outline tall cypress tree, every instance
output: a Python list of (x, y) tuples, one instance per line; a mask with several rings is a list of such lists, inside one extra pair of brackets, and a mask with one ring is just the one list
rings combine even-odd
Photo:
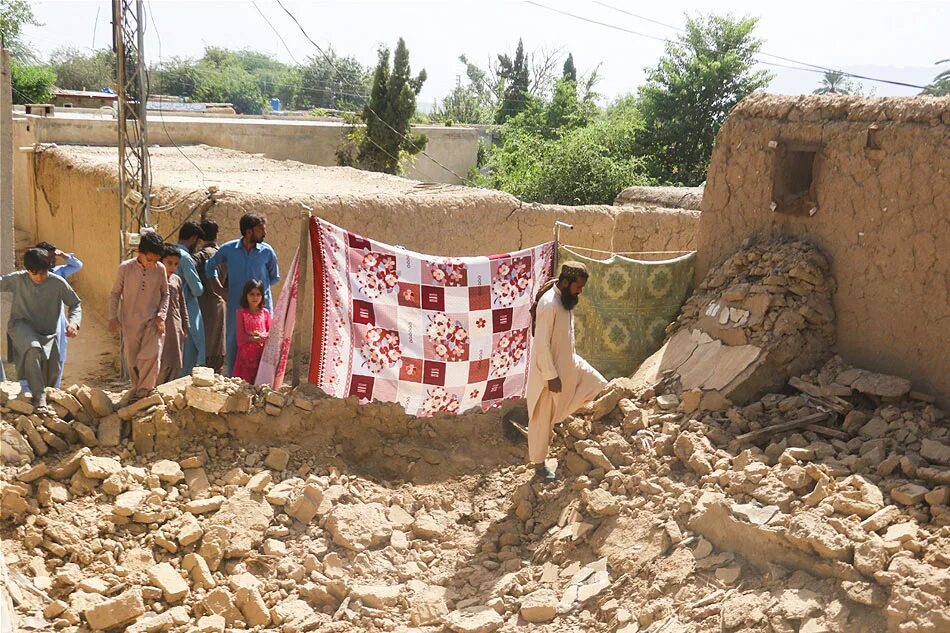
[(569, 54), (563, 66), (562, 79), (576, 83), (577, 79), (577, 73), (572, 54)]
[(528, 64), (524, 54), (523, 42), (520, 38), (513, 61), (507, 54), (498, 55), (499, 65), (499, 76), (504, 79), (505, 83), (503, 98), (496, 116), (496, 123), (502, 123), (526, 109), (530, 80)]
[(379, 50), (379, 60), (375, 69), (369, 103), (364, 108), (362, 115), (365, 126), (365, 132), (360, 139), (357, 158), (357, 164), (364, 169), (394, 174), (398, 173), (401, 155), (414, 155), (423, 150), (427, 142), (427, 136), (411, 133), (410, 122), (416, 111), (416, 99), (426, 78), (426, 73), (423, 69), (416, 77), (412, 78), (409, 60), (409, 53), (404, 41), (401, 37), (398, 42), (391, 68), (389, 49)]

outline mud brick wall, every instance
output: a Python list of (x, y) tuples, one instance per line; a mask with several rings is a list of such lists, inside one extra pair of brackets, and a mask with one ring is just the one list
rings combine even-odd
[[(828, 255), (837, 284), (835, 299), (839, 350), (851, 363), (912, 378), (915, 389), (935, 394), (943, 404), (950, 402), (950, 177), (950, 98), (869, 99), (849, 97), (782, 97), (762, 94), (749, 97), (737, 106), (718, 134), (704, 195), (698, 241), (698, 280), (751, 237), (791, 235), (810, 239)], [(771, 210), (776, 149), (770, 142), (788, 146), (818, 146), (811, 177), (818, 210), (812, 215), (792, 215)]]
[[(371, 238), (426, 253), (450, 256), (469, 256), (506, 252), (552, 240), (555, 219), (575, 225), (574, 231), (562, 231), (562, 240), (579, 246), (622, 251), (694, 250), (699, 211), (601, 205), (575, 207), (528, 204), (500, 191), (453, 187), (433, 192), (415, 192), (412, 181), (394, 179), (393, 193), (348, 194), (342, 184), (339, 193), (254, 194), (222, 188), (221, 199), (205, 213), (220, 225), (219, 243), (237, 238), (240, 215), (250, 210), (265, 213), (268, 219), (268, 241), (276, 250), (282, 275), (286, 275), (300, 240), (301, 213), (305, 204), (319, 217)], [(22, 184), (27, 189), (29, 206), (17, 209), (17, 225), (35, 232), (33, 238), (51, 241), (64, 250), (78, 252), (86, 267), (71, 280), (83, 299), (85, 308), (103, 315), (106, 311), (118, 261), (119, 225), (115, 199), (115, 163), (110, 156), (84, 160), (81, 148), (51, 147), (32, 155), (36, 164)], [(177, 238), (177, 229), (186, 218), (200, 219), (200, 214), (190, 215), (190, 209), (201, 195), (183, 198), (193, 187), (170, 177), (153, 183), (154, 205), (168, 209), (153, 213), (152, 219), (161, 234)], [(311, 332), (312, 274), (302, 296), (307, 308), (302, 328), (306, 340)], [(265, 179), (278, 162), (261, 158), (257, 178)], [(152, 151), (152, 166), (162, 164), (162, 150)], [(215, 176), (205, 164), (210, 184)]]

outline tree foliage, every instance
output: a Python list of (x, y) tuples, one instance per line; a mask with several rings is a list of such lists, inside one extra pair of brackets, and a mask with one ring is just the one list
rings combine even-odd
[(442, 101), (432, 114), (434, 120), (447, 124), (457, 123), (468, 124), (484, 124), (491, 123), (493, 119), (493, 113), (491, 109), (485, 106), (482, 96), (473, 86), (459, 83)]
[(524, 54), (523, 42), (520, 38), (513, 58), (505, 54), (498, 54), (498, 75), (504, 83), (500, 105), (496, 114), (496, 123), (503, 123), (526, 109), (530, 82), (530, 75), (527, 61)]
[[(921, 93), (922, 95), (937, 96), (950, 96), (950, 68), (942, 71), (935, 76), (933, 80)], [(950, 59), (945, 59), (937, 62), (938, 65), (950, 62)]]
[(848, 76), (844, 73), (840, 71), (831, 70), (824, 72), (818, 88), (814, 90), (812, 94), (823, 95), (850, 95), (855, 93), (855, 87), (853, 83), (848, 80)]
[(574, 82), (563, 80), (557, 84), (552, 102), (546, 104), (535, 98), (525, 111), (512, 119), (501, 129), (502, 143), (488, 150), (485, 175), (475, 176), (473, 183), (506, 191), (527, 201), (575, 205), (582, 204), (610, 204), (621, 190), (634, 184), (652, 184), (645, 174), (645, 161), (636, 155), (636, 142), (643, 129), (643, 120), (633, 99), (625, 99), (603, 112), (597, 112), (592, 103), (583, 103), (570, 88)]
[(33, 53), (21, 40), (22, 29), (24, 25), (30, 25), (39, 26), (40, 24), (35, 17), (31, 6), (28, 0), (0, 0), (0, 46), (9, 50), (13, 59), (23, 64), (33, 63), (37, 61), (36, 57)]
[(640, 89), (640, 106), (644, 116), (645, 126), (639, 153), (648, 157), (649, 175), (664, 183), (687, 185), (697, 185), (703, 182), (717, 132), (731, 109), (744, 97), (768, 85), (772, 77), (768, 71), (752, 69), (762, 41), (753, 35), (757, 19), (712, 15), (687, 18), (686, 32), (667, 45), (665, 53), (655, 68), (649, 71), (647, 84)]
[(370, 91), (370, 70), (353, 58), (339, 56), (331, 47), (325, 56), (315, 56), (308, 59), (307, 64), (300, 69), (300, 93), (297, 102), (299, 109), (323, 108), (328, 109), (360, 109), (368, 102)]
[(110, 49), (102, 49), (89, 53), (84, 53), (75, 48), (59, 48), (51, 54), (49, 62), (56, 74), (56, 83), (59, 88), (69, 90), (91, 90), (96, 91), (109, 87), (113, 87), (115, 82), (115, 68), (116, 60), (114, 52)]
[(399, 173), (401, 161), (423, 150), (428, 140), (425, 135), (413, 134), (410, 128), (410, 123), (415, 113), (416, 99), (426, 78), (426, 73), (423, 69), (416, 77), (412, 77), (409, 60), (409, 53), (404, 40), (399, 38), (391, 66), (389, 49), (381, 49), (374, 73), (369, 103), (364, 106), (362, 117), (365, 129), (358, 132), (355, 164), (364, 169), (394, 174)]
[(52, 69), (46, 66), (28, 65), (12, 60), (11, 65), (11, 79), (14, 104), (48, 103), (53, 95), (56, 74)]
[(576, 83), (577, 79), (577, 71), (574, 64), (573, 55), (569, 53), (564, 63), (562, 71), (562, 79), (574, 82)]

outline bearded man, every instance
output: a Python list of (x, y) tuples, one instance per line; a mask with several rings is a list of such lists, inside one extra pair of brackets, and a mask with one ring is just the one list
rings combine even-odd
[(271, 287), (280, 280), (277, 256), (272, 247), (264, 241), (266, 237), (266, 217), (256, 213), (247, 213), (241, 217), (239, 225), (242, 237), (222, 244), (214, 255), (207, 260), (204, 270), (206, 277), (220, 277), (223, 271), (218, 268), (226, 269), (228, 283), (226, 325), (226, 368), (228, 375), (232, 375), (237, 349), (237, 310), (241, 307), (242, 293), (245, 285), (249, 280), (256, 279), (264, 284), (264, 299), (263, 304), (269, 311), (273, 311)]
[(534, 317), (534, 338), (528, 374), (527, 397), (529, 423), (528, 428), (528, 461), (536, 467), (536, 476), (546, 481), (553, 481), (557, 476), (545, 463), (554, 426), (595, 398), (608, 383), (603, 376), (575, 353), (573, 310), (589, 277), (588, 269), (580, 262), (570, 261), (563, 264), (558, 279), (547, 284), (542, 289), (532, 310)]

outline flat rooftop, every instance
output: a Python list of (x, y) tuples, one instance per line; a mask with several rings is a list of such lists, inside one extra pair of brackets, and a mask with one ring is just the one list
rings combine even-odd
[[(269, 159), (257, 154), (202, 145), (192, 145), (179, 147), (156, 146), (149, 149), (152, 172), (153, 186), (184, 190), (202, 190), (215, 185), (222, 191), (282, 197), (301, 196), (362, 196), (385, 195), (412, 196), (489, 197), (501, 196), (515, 200), (503, 192), (446, 184), (424, 183), (396, 176), (344, 167), (324, 167), (287, 160)], [(56, 145), (55, 152), (77, 168), (94, 169), (116, 173), (118, 158), (116, 148), (100, 146)]]

